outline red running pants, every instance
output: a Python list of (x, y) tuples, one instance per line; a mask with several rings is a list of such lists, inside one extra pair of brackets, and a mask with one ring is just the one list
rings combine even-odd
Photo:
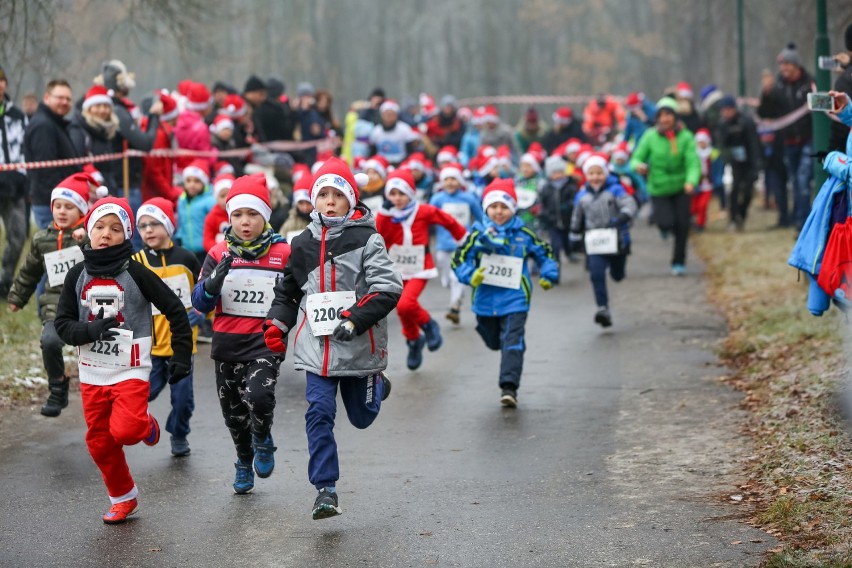
[(402, 332), (407, 341), (415, 340), (421, 335), (421, 326), (426, 324), (430, 318), (430, 314), (419, 304), (419, 297), (425, 288), (428, 281), (424, 279), (410, 279), (403, 282), (403, 291), (396, 307), (402, 326)]

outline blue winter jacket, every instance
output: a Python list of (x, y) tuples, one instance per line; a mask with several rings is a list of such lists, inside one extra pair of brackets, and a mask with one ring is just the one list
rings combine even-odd
[(185, 192), (178, 198), (177, 227), (175, 237), (183, 247), (194, 253), (204, 253), (203, 239), (204, 227), (206, 216), (215, 204), (215, 199), (211, 189), (208, 185), (202, 193), (189, 200)]
[[(830, 174), (846, 182), (848, 186), (852, 180), (852, 130), (847, 138), (845, 154), (837, 151), (833, 151), (828, 154), (824, 161), (824, 169)], [(846, 125), (852, 127), (852, 103), (850, 103), (836, 116)]]
[(623, 134), (624, 141), (632, 142), (634, 148), (646, 130), (654, 124), (654, 119), (656, 115), (656, 106), (651, 102), (646, 100), (642, 102), (643, 111), (647, 116), (649, 122), (644, 122), (634, 115), (630, 113), (626, 121), (626, 125)]
[[(461, 283), (469, 285), (471, 277), (477, 268), (483, 255), (492, 253), (523, 258), (532, 257), (539, 266), (541, 277), (552, 282), (559, 281), (559, 266), (555, 260), (550, 246), (539, 239), (517, 216), (513, 216), (508, 222), (500, 227), (487, 218), (474, 224), (471, 232), (456, 252), (452, 261), (452, 267)], [(532, 286), (526, 261), (522, 265), (521, 286), (518, 290), (481, 284), (473, 290), (472, 311), (479, 316), (500, 317), (510, 314), (529, 311), (532, 292)], [(497, 234), (486, 238), (485, 233), (492, 230)]]
[(462, 138), (461, 145), (459, 152), (459, 159), (462, 165), (466, 167), (470, 159), (476, 156), (478, 150), (480, 145), (480, 134), (478, 129), (472, 126), (469, 126)]
[[(469, 230), (474, 223), (482, 219), (483, 213), (479, 199), (472, 193), (460, 189), (451, 194), (445, 191), (441, 191), (434, 194), (429, 203), (441, 210), (446, 203), (457, 203), (467, 205), (470, 210), (470, 215), (471, 223), (464, 228)], [(446, 228), (436, 224), (436, 250), (449, 251), (453, 251), (457, 249), (456, 241)]]

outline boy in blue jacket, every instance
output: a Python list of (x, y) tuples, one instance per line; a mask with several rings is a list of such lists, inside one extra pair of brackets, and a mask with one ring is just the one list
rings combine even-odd
[(453, 257), (452, 266), (460, 282), (474, 287), (472, 308), (477, 317), (477, 331), (491, 350), (501, 350), (499, 384), (501, 391), (501, 405), (512, 408), (517, 407), (517, 396), (523, 365), (525, 325), (532, 293), (531, 282), (525, 259), (531, 255), (540, 268), (539, 284), (546, 291), (559, 279), (559, 268), (548, 245), (542, 241), (516, 216), (517, 200), (513, 181), (509, 179), (498, 179), (491, 182), (483, 191), (482, 204), (486, 217), (474, 224), (471, 232)]

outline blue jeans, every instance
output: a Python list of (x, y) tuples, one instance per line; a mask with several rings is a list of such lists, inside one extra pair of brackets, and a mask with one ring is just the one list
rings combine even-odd
[(811, 192), (810, 187), (813, 175), (812, 162), (812, 146), (809, 142), (800, 146), (785, 146), (784, 157), (788, 177), (793, 183), (793, 221), (797, 229), (801, 230), (809, 214), (811, 203)]
[(498, 317), (484, 316), (477, 315), (477, 325), (476, 330), (482, 338), (489, 349), (501, 351), (501, 359), (499, 379), (499, 387), (518, 390), (522, 373), (525, 348), (525, 325), (527, 317), (527, 312), (517, 312)]
[(767, 167), (764, 171), (766, 189), (769, 194), (774, 196), (776, 205), (778, 212), (778, 225), (787, 227), (790, 223), (790, 218), (786, 170), (780, 170), (776, 168)]
[[(141, 187), (130, 187), (128, 193), (128, 200), (134, 215), (134, 217), (142, 204)], [(135, 251), (140, 251), (143, 247), (143, 243), (139, 231), (134, 227), (133, 235), (131, 239), (132, 244)]]
[(609, 267), (610, 275), (615, 282), (622, 281), (626, 273), (626, 255), (621, 254), (619, 255), (589, 255), (587, 258), (587, 265), (590, 273), (590, 277), (593, 288), (596, 303), (598, 307), (608, 307), (608, 296), (606, 282), (606, 271)]
[(339, 385), (343, 403), (350, 423), (358, 429), (364, 429), (370, 426), (379, 414), (384, 387), (379, 373), (362, 377), (324, 377), (308, 371), (307, 373), (306, 398), (309, 406), (305, 415), (309, 454), (308, 472), (310, 481), (318, 490), (324, 487), (333, 487), (339, 478), (339, 467), (337, 447), (333, 432), (336, 414), (336, 398)]
[[(165, 429), (176, 438), (185, 438), (191, 431), (189, 423), (194, 410), (193, 373), (191, 372), (189, 376), (170, 386), (171, 408), (166, 424)], [(149, 379), (150, 387), (149, 402), (155, 400), (168, 383), (168, 372), (167, 368), (170, 358), (151, 356), (152, 368)]]

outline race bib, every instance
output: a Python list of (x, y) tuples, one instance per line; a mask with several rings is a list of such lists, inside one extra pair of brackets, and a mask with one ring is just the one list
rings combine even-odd
[(221, 295), (222, 309), (224, 313), (236, 316), (259, 317), (266, 317), (271, 306), (274, 295), (275, 278), (241, 275), (236, 270), (237, 274), (230, 273), (225, 278)]
[(109, 341), (97, 340), (79, 347), (79, 362), (86, 365), (103, 368), (126, 368), (131, 366), (131, 353), (133, 342), (133, 332), (130, 330), (114, 328), (113, 331), (118, 331), (118, 336)]
[(294, 238), (301, 234), (304, 230), (298, 230), (294, 231), (291, 231), (287, 232), (286, 237), (287, 242), (291, 244), (292, 244)]
[[(192, 306), (191, 301), (191, 291), (188, 277), (184, 273), (164, 278), (162, 279), (181, 301), (184, 307), (188, 309)], [(160, 315), (161, 313), (159, 309), (152, 303), (152, 315)]]
[(354, 291), (342, 291), (338, 292), (331, 292), (310, 294), (306, 301), (306, 311), (312, 333), (316, 337), (330, 335), (337, 326), (342, 318), (342, 312), (353, 306), (356, 298)]
[(480, 266), (485, 268), (483, 283), (501, 288), (516, 289), (520, 289), (524, 258), (505, 255), (490, 254), (488, 255), (483, 255), (480, 260)]
[(368, 197), (362, 198), (362, 202), (374, 213), (380, 210), (382, 207), (384, 200), (383, 195), (376, 195)]
[(83, 261), (83, 253), (79, 246), (73, 246), (71, 247), (44, 254), (44, 261), (49, 287), (55, 287), (63, 284), (68, 271), (77, 263)]
[(389, 255), (402, 275), (413, 275), (423, 271), (425, 264), (425, 245), (394, 245), (390, 248)]
[(516, 193), (518, 198), (517, 203), (519, 209), (528, 209), (534, 205), (537, 199), (538, 195), (536, 191), (523, 189), (518, 189)]
[(604, 228), (598, 229), (587, 230), (584, 236), (586, 255), (595, 255), (618, 254), (618, 231), (614, 228)]
[(471, 214), (470, 205), (463, 203), (444, 203), (441, 208), (445, 212), (453, 217), (457, 222), (466, 227), (468, 227), (471, 221)]

